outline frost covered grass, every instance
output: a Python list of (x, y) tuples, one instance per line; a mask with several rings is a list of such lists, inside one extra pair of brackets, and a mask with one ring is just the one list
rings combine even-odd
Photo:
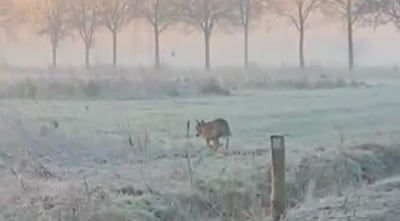
[[(272, 134), (287, 134), (288, 192), (291, 209), (288, 218), (304, 216), (308, 210), (312, 214), (320, 208), (315, 206), (316, 202), (326, 202), (333, 205), (351, 195), (354, 189), (370, 191), (392, 176), (398, 175), (400, 154), (398, 145), (400, 102), (396, 99), (399, 89), (396, 85), (385, 86), (337, 88), (333, 90), (320, 89), (306, 90), (291, 89), (281, 90), (264, 90), (242, 87), (235, 88), (223, 74), (214, 77), (220, 85), (211, 84), (216, 91), (231, 88), (231, 96), (192, 96), (184, 98), (175, 96), (161, 99), (142, 100), (108, 99), (69, 99), (65, 100), (27, 99), (0, 99), (0, 196), (0, 220), (230, 220), (264, 220), (269, 198), (268, 187), (269, 155), (264, 153), (259, 155), (226, 155), (208, 150), (204, 142), (194, 137), (192, 129), (190, 138), (186, 138), (186, 121), (204, 118), (208, 120), (218, 117), (226, 118), (230, 124), (233, 136), (231, 140), (232, 151), (263, 149), (269, 148), (268, 136)], [(388, 199), (388, 206), (397, 205), (393, 197)], [(101, 86), (97, 90), (101, 93), (111, 90)], [(364, 204), (358, 204), (356, 211), (362, 209)], [(373, 142), (383, 145), (361, 145)], [(336, 218), (344, 214), (332, 213)], [(180, 83), (186, 82), (184, 78), (179, 78)], [(37, 89), (36, 94), (44, 93)], [(353, 196), (348, 201), (353, 203)]]
[[(127, 68), (114, 69), (107, 67), (96, 67), (89, 71), (73, 68), (67, 68), (50, 71), (42, 69), (32, 70), (23, 70), (14, 68), (6, 69), (0, 69), (0, 98), (56, 99), (81, 100), (106, 99), (124, 100), (181, 97), (191, 97), (215, 95), (227, 96), (233, 94), (238, 90), (261, 89), (291, 89), (308, 90), (350, 88), (363, 88), (382, 83), (391, 84), (399, 81), (393, 81), (397, 71), (386, 69), (374, 69), (362, 70), (350, 74), (345, 71), (337, 69), (311, 68), (302, 72), (294, 68), (278, 69), (271, 69), (253, 68), (247, 71), (231, 68), (222, 68), (216, 69), (211, 72), (206, 72), (190, 69), (164, 69), (157, 71), (151, 69)], [(376, 78), (377, 72), (380, 77)]]

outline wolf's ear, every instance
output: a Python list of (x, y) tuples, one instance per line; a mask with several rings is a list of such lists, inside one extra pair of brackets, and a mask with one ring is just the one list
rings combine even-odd
[(203, 120), (201, 120), (201, 124), (205, 124), (205, 121)]
[(200, 124), (200, 121), (197, 119), (196, 118), (196, 123), (199, 124)]

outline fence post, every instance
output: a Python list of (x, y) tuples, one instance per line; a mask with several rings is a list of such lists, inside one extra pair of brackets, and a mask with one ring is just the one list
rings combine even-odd
[(186, 137), (189, 138), (190, 136), (190, 120), (187, 121), (186, 130)]
[(272, 188), (271, 193), (271, 209), (273, 221), (280, 221), (284, 217), (286, 209), (285, 178), (285, 142), (283, 136), (271, 136), (271, 144), (272, 162), (271, 179), (272, 183), (271, 188)]

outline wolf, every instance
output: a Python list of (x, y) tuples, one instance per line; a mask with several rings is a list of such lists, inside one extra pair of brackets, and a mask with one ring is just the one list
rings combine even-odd
[[(207, 144), (210, 148), (215, 150), (215, 151), (221, 146), (219, 142), (219, 138), (224, 137), (228, 138), (227, 139), (225, 147), (227, 150), (229, 143), (229, 138), (231, 135), (231, 131), (228, 122), (224, 119), (219, 118), (209, 122), (205, 122), (204, 120), (198, 121), (200, 120), (197, 120), (197, 124), (195, 128), (196, 130), (196, 136), (204, 138), (206, 140)], [(213, 145), (211, 145), (211, 140), (213, 143)]]

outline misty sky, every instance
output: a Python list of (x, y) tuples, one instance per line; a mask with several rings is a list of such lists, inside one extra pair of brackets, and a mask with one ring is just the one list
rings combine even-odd
[[(259, 65), (266, 66), (297, 65), (297, 43), (298, 39), (296, 30), (290, 25), (276, 23), (271, 26), (259, 27), (251, 33), (250, 42), (250, 61)], [(379, 65), (392, 66), (400, 63), (400, 46), (398, 42), (400, 33), (390, 26), (386, 26), (374, 31), (370, 28), (359, 28), (355, 30), (355, 40), (356, 62), (357, 66), (372, 66)], [(343, 25), (339, 24), (332, 24), (322, 25), (318, 24), (311, 27), (306, 33), (306, 60), (309, 65), (322, 65), (326, 66), (339, 65), (344, 67), (347, 63), (346, 38)], [(191, 66), (198, 67), (203, 67), (203, 43), (202, 34), (195, 30), (185, 30), (181, 28), (171, 28), (162, 35), (161, 42), (161, 52), (162, 62), (172, 66), (187, 67)], [(3, 34), (0, 43), (0, 63), (7, 63), (15, 65), (38, 66), (47, 66), (50, 62), (51, 57), (48, 39), (35, 36), (34, 31), (24, 28), (17, 38), (13, 37), (6, 38)], [(153, 39), (150, 27), (137, 22), (126, 29), (119, 37), (119, 64), (130, 66), (148, 66), (153, 64)], [(238, 30), (228, 32), (219, 29), (212, 38), (212, 66), (242, 66), (242, 33)], [(83, 65), (83, 48), (80, 39), (77, 35), (74, 39), (70, 38), (61, 43), (59, 51), (59, 65)], [(111, 64), (111, 39), (109, 33), (104, 30), (97, 34), (96, 42), (92, 52), (92, 64)], [(172, 57), (170, 52), (175, 52), (176, 56)]]

